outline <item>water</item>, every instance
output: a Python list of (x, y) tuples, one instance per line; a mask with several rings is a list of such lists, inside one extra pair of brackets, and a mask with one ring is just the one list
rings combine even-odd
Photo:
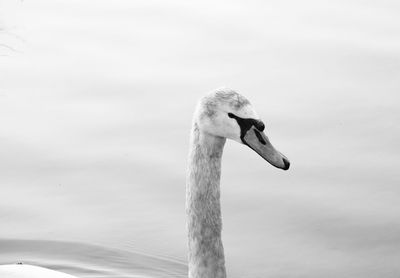
[(197, 100), (204, 92), (225, 85), (238, 90), (249, 98), (264, 121), (272, 143), (291, 160), (291, 170), (284, 172), (273, 168), (244, 146), (229, 141), (224, 151), (222, 181), (223, 240), (229, 277), (331, 277), (400, 277), (400, 194), (398, 169), (400, 133), (399, 127), (400, 51), (400, 7), (396, 1), (305, 1), (281, 1), (276, 3), (261, 1), (204, 1), (200, 3), (184, 1), (157, 2), (153, 1), (84, 1), (5, 1), (0, 2), (0, 42), (6, 44), (0, 50), (0, 263), (32, 263), (84, 277), (186, 277), (185, 174), (191, 117)]
[(165, 277), (187, 277), (187, 268), (184, 263), (165, 258), (140, 253), (136, 253), (122, 250), (87, 244), (58, 241), (34, 240), (1, 240), (0, 244), (2, 251), (1, 258), (2, 262), (13, 264), (14, 262), (38, 265), (51, 269), (59, 270), (66, 273), (78, 275), (81, 277)]

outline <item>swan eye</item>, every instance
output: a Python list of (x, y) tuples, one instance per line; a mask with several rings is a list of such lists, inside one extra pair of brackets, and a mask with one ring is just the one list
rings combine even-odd
[(246, 126), (246, 131), (252, 126), (253, 126), (258, 130), (262, 132), (265, 128), (265, 124), (260, 120), (258, 120), (250, 118), (243, 118), (239, 117), (232, 113), (228, 113), (228, 115), (230, 118), (234, 118), (238, 122), (241, 127), (244, 126)]
[(255, 129), (254, 132), (257, 137), (262, 144), (265, 144), (265, 140), (262, 137), (260, 133), (261, 132), (265, 129), (265, 125), (262, 121), (250, 118), (243, 118), (239, 117), (232, 113), (228, 113), (228, 117), (235, 119), (240, 127), (241, 133), (240, 137), (243, 143), (247, 144), (244, 139), (244, 138), (246, 134), (254, 125)]

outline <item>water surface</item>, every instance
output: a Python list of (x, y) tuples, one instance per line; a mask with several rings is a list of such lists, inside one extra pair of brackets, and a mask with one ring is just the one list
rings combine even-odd
[(396, 278), (400, 276), (400, 194), (398, 169), (400, 133), (399, 127), (400, 55), (400, 7), (396, 1), (281, 1), (276, 3), (263, 1), (112, 1), (4, 1), (0, 6), (0, 59), (0, 263), (32, 263), (84, 277), (180, 277), (186, 276), (185, 174), (191, 117), (197, 100), (205, 92), (224, 85), (234, 88), (248, 97), (266, 124), (266, 131), (274, 145), (291, 160), (292, 168), (286, 172), (275, 169), (245, 147), (229, 141), (224, 151), (222, 181), (223, 238), (229, 277), (285, 277)]

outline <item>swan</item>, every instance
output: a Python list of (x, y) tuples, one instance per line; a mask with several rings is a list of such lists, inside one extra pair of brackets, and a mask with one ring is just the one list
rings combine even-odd
[(226, 278), (224, 251), (221, 238), (222, 222), (220, 200), (220, 189), (221, 159), (226, 138), (236, 141), (249, 147), (275, 167), (285, 170), (289, 169), (290, 163), (288, 159), (273, 147), (264, 132), (265, 126), (253, 108), (248, 99), (233, 90), (226, 88), (221, 88), (203, 97), (199, 102), (193, 117), (190, 144), (187, 182), (186, 187), (186, 205), (189, 255), (188, 256), (189, 278)]
[(0, 277), (5, 278), (78, 278), (78, 277), (61, 272), (52, 270), (45, 268), (37, 266), (25, 264), (13, 264), (8, 265), (0, 265)]
[[(289, 169), (290, 163), (288, 159), (273, 147), (264, 132), (265, 126), (253, 108), (249, 100), (232, 89), (226, 88), (220, 88), (206, 95), (198, 102), (192, 121), (186, 188), (186, 205), (188, 240), (188, 278), (225, 278), (226, 274), (224, 252), (221, 237), (222, 224), (220, 200), (220, 187), (221, 161), (224, 145), (227, 138), (246, 145), (275, 167), (285, 170)], [(0, 266), (0, 277), (9, 278), (78, 278), (71, 275), (36, 266), (20, 264)]]

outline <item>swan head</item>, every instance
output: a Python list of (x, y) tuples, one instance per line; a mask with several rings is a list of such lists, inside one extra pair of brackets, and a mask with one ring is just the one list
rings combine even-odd
[(286, 157), (274, 148), (265, 133), (265, 125), (259, 117), (248, 100), (243, 96), (233, 90), (226, 88), (222, 88), (209, 93), (201, 99), (197, 107), (194, 119), (200, 131), (219, 137), (227, 138), (248, 146), (272, 165), (278, 168), (285, 170), (289, 169), (290, 163)]

